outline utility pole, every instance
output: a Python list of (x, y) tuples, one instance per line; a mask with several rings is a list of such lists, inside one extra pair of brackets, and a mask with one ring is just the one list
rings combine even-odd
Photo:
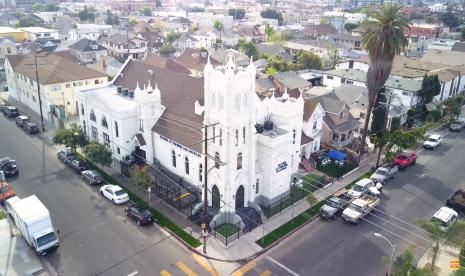
[(35, 73), (36, 78), (38, 95), (39, 105), (40, 114), (41, 122), (41, 127), (43, 132), (45, 132), (45, 126), (43, 114), (41, 96), (40, 89), (39, 76), (39, 72), (38, 68), (39, 66), (37, 58), (38, 58), (37, 52), (38, 51), (34, 50), (34, 63), (32, 64), (27, 64), (25, 65), (32, 66), (34, 67)]
[(208, 126), (207, 124), (204, 128), (204, 136), (205, 134), (204, 143), (204, 168), (205, 172), (204, 181), (204, 206), (203, 211), (204, 223), (202, 228), (203, 242), (203, 253), (206, 254), (207, 252), (206, 246), (208, 229), (209, 228), (208, 223), (208, 198), (207, 194), (208, 190), (208, 166), (207, 168), (208, 160)]
[(129, 58), (130, 54), (130, 50), (129, 35), (129, 24), (127, 24), (126, 27), (126, 34), (127, 42), (126, 40), (127, 46), (127, 59)]
[(384, 141), (385, 135), (388, 119), (389, 111), (392, 97), (391, 93), (385, 93), (385, 97), (386, 95), (388, 98), (386, 105), (386, 109), (382, 132), (381, 137), (378, 153), (376, 164), (376, 169), (379, 165), (379, 163), (382, 150), (384, 146)]

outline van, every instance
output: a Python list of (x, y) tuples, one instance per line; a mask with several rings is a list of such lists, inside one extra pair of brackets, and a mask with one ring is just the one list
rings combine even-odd
[(447, 207), (442, 207), (432, 216), (432, 221), (438, 223), (441, 230), (445, 232), (449, 229), (450, 226), (454, 224), (458, 217), (458, 213), (452, 209)]

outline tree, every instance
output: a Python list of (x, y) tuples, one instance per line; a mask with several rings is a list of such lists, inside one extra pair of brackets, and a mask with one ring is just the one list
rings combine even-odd
[(362, 22), (362, 25), (367, 31), (362, 41), (362, 47), (368, 52), (370, 63), (367, 74), (368, 105), (366, 115), (359, 152), (360, 156), (364, 153), (366, 140), (371, 114), (378, 95), (383, 87), (391, 72), (394, 58), (402, 51), (407, 44), (407, 40), (404, 35), (404, 28), (408, 28), (409, 22), (403, 15), (401, 10), (402, 6), (395, 3), (389, 3), (381, 6), (379, 10), (370, 12), (366, 20)]
[(265, 72), (267, 76), (272, 77), (275, 75), (276, 75), (277, 71), (274, 67), (269, 67), (267, 68), (266, 68)]
[(328, 19), (325, 17), (321, 17), (319, 20), (319, 24), (321, 25), (325, 24), (329, 24), (330, 23), (329, 19)]
[(35, 3), (37, 4), (34, 4), (32, 8), (34, 10), (32, 11), (38, 12), (42, 12), (46, 10), (46, 6), (45, 5), (40, 3)]
[(86, 145), (88, 141), (86, 136), (83, 130), (80, 126), (75, 123), (72, 123), (69, 128), (60, 129), (56, 131), (55, 135), (53, 138), (53, 142), (56, 144), (64, 145), (67, 147), (71, 148), (72, 152), (76, 152), (77, 145), (78, 146), (82, 147)]
[(137, 187), (141, 187), (144, 191), (145, 190), (153, 183), (151, 176), (150, 177), (149, 167), (147, 166), (140, 168), (136, 166), (132, 171), (131, 174), (131, 181), (133, 185)]
[(175, 47), (170, 44), (165, 44), (161, 46), (159, 50), (159, 53), (162, 55), (168, 56), (176, 52), (176, 51)]
[(215, 20), (213, 24), (213, 28), (217, 31), (219, 32), (220, 37), (220, 41), (222, 41), (222, 37), (223, 23), (221, 21), (217, 20)]
[(433, 271), (428, 268), (417, 268), (414, 264), (413, 249), (411, 248), (407, 248), (404, 252), (402, 256), (402, 261), (393, 263), (393, 267), (392, 271), (393, 275), (398, 276), (434, 276), (435, 274)]
[(327, 57), (328, 65), (329, 69), (334, 69), (341, 59), (341, 57), (338, 49), (331, 47), (326, 49), (327, 51)]
[(101, 169), (103, 170), (104, 166), (110, 166), (113, 161), (112, 154), (111, 150), (107, 146), (100, 144), (96, 141), (94, 140), (89, 143), (89, 144), (85, 146), (83, 150), (87, 158), (94, 162), (95, 163), (97, 163), (101, 165)]
[(422, 81), (422, 88), (420, 94), (423, 103), (426, 104), (431, 102), (435, 96), (439, 95), (441, 89), (441, 85), (439, 79), (437, 75), (429, 75), (429, 76), (425, 74)]
[(94, 9), (92, 6), (90, 9), (86, 6), (84, 6), (84, 10), (80, 11), (78, 15), (79, 15), (80, 22), (81, 21), (88, 21), (92, 22), (95, 20), (95, 16)]
[(377, 102), (375, 107), (373, 111), (373, 117), (371, 123), (371, 135), (375, 135), (379, 138), (381, 138), (382, 131), (384, 127), (384, 123), (386, 116), (386, 98), (384, 94), (381, 92), (378, 96)]
[(252, 57), (255, 59), (258, 57), (258, 51), (254, 42), (252, 41), (248, 41), (240, 39), (238, 43), (238, 45), (239, 51), (247, 55), (247, 56)]
[(29, 27), (37, 25), (32, 21), (30, 19), (27, 15), (21, 14), (18, 17), (19, 20), (18, 23), (15, 24), (15, 27)]
[(152, 11), (150, 7), (147, 6), (140, 9), (140, 14), (144, 15), (145, 16), (150, 16), (152, 15)]
[(45, 10), (48, 11), (52, 12), (54, 11), (58, 11), (59, 9), (59, 8), (56, 4), (52, 3), (48, 3), (45, 7)]
[(261, 12), (260, 15), (263, 18), (273, 19), (277, 19), (278, 21), (278, 25), (282, 25), (283, 21), (283, 18), (281, 12), (268, 8), (267, 9)]
[(137, 24), (137, 20), (133, 18), (131, 18), (128, 20), (128, 24), (131, 26), (135, 26)]
[(290, 30), (284, 30), (280, 32), (280, 36), (283, 41), (288, 41), (294, 38), (294, 31)]
[(348, 31), (348, 32), (352, 32), (351, 31), (359, 26), (358, 24), (351, 23), (347, 23), (344, 25), (344, 29)]
[(460, 24), (459, 18), (451, 12), (450, 11), (446, 13), (445, 13), (440, 16), (440, 20), (451, 29), (458, 27)]
[(181, 35), (180, 33), (176, 32), (171, 32), (166, 35), (166, 40), (169, 45), (173, 46), (173, 43), (178, 41)]
[(111, 10), (107, 10), (106, 15), (107, 13), (107, 18), (105, 20), (105, 24), (112, 25), (118, 25), (120, 24), (119, 17), (116, 15), (112, 14)]
[(275, 32), (273, 28), (270, 24), (266, 23), (265, 26), (265, 39), (266, 41), (270, 41), (271, 37), (273, 37), (275, 33)]
[(228, 15), (233, 17), (234, 20), (239, 20), (244, 19), (246, 13), (244, 9), (229, 9), (228, 11)]
[(312, 193), (311, 193), (306, 196), (306, 200), (310, 206), (311, 207), (318, 202), (318, 198)]
[[(292, 70), (296, 69), (295, 68), (295, 66), (293, 64), (286, 61), (280, 56), (273, 56), (268, 58), (267, 63), (266, 72), (274, 73), (273, 75), (277, 72), (282, 72)], [(270, 68), (274, 68), (269, 71), (267, 70)]]
[(191, 8), (187, 11), (192, 13), (196, 12), (205, 12), (205, 9), (203, 8), (197, 7), (193, 7)]
[(320, 57), (316, 54), (312, 52), (302, 51), (297, 57), (296, 64), (298, 69), (316, 69), (318, 70), (322, 68), (322, 61)]

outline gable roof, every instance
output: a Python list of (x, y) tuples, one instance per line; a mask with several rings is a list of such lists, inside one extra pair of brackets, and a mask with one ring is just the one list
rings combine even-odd
[(363, 107), (367, 105), (368, 103), (368, 97), (367, 99), (368, 92), (366, 87), (362, 87), (358, 86), (345, 84), (346, 85), (341, 85), (340, 87), (334, 88), (334, 94), (335, 94), (337, 98), (346, 103), (350, 106), (356, 106)]
[(298, 89), (298, 88), (311, 86), (311, 83), (301, 77), (300, 77), (298, 73), (294, 71), (287, 71), (285, 72), (279, 72), (275, 74), (274, 79), (279, 82), (284, 86), (291, 90)]
[(73, 49), (78, 51), (87, 52), (102, 51), (107, 49), (95, 41), (87, 39), (88, 38), (84, 38), (80, 40), (69, 46), (70, 49)]
[(186, 68), (190, 70), (203, 71), (204, 68), (207, 63), (208, 57), (207, 58), (208, 53), (202, 52), (200, 49), (186, 48), (182, 54), (178, 57), (175, 60), (175, 62)]
[[(161, 117), (153, 127), (152, 131), (164, 136), (196, 151), (202, 153), (202, 144), (190, 145), (202, 140), (202, 134), (201, 130), (198, 126), (203, 124), (203, 116), (195, 115), (195, 102), (198, 101), (202, 104), (204, 95), (203, 86), (204, 82), (203, 78), (197, 78), (191, 77), (185, 74), (179, 73), (153, 66), (143, 62), (130, 59), (122, 70), (120, 75), (114, 79), (114, 85), (120, 85), (129, 89), (135, 89), (137, 84), (141, 85), (155, 82), (161, 93), (161, 99), (162, 103), (166, 108)], [(180, 127), (179, 119), (191, 122), (193, 124), (188, 128)], [(146, 74), (148, 70), (153, 70), (153, 75)]]
[(319, 104), (319, 103), (315, 98), (309, 100), (305, 100), (304, 105), (303, 121), (308, 121), (311, 117)]
[(148, 56), (143, 62), (152, 66), (158, 67), (159, 68), (166, 69), (177, 72), (187, 74), (191, 73), (190, 72), (189, 70), (178, 63), (177, 63), (172, 59), (171, 59), (164, 57), (154, 55), (152, 56)]
[(345, 113), (342, 119), (338, 116), (342, 110), (347, 104), (338, 99), (334, 93), (330, 93), (324, 95), (318, 96), (310, 99), (307, 101), (314, 102), (319, 102), (322, 106), (325, 111), (325, 115), (323, 118), (323, 120), (328, 127), (333, 131), (344, 133), (357, 127), (361, 124), (357, 119), (352, 116), (350, 112)]
[[(71, 82), (73, 81), (106, 77), (106, 75), (97, 71), (75, 63), (67, 57), (53, 53), (46, 56), (38, 56), (38, 63), (44, 66), (40, 73), (39, 82), (44, 85)], [(33, 61), (24, 55), (8, 55), (6, 58), (12, 66), (14, 71), (22, 74), (33, 80), (36, 80), (34, 67), (29, 65)]]

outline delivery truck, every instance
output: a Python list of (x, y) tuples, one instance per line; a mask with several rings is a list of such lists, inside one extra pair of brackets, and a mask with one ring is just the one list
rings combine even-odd
[(37, 196), (33, 195), (22, 199), (16, 196), (11, 198), (6, 201), (6, 209), (21, 233), (29, 245), (40, 255), (44, 255), (51, 250), (56, 248), (59, 246), (59, 242), (57, 234), (53, 226), (49, 211)]

